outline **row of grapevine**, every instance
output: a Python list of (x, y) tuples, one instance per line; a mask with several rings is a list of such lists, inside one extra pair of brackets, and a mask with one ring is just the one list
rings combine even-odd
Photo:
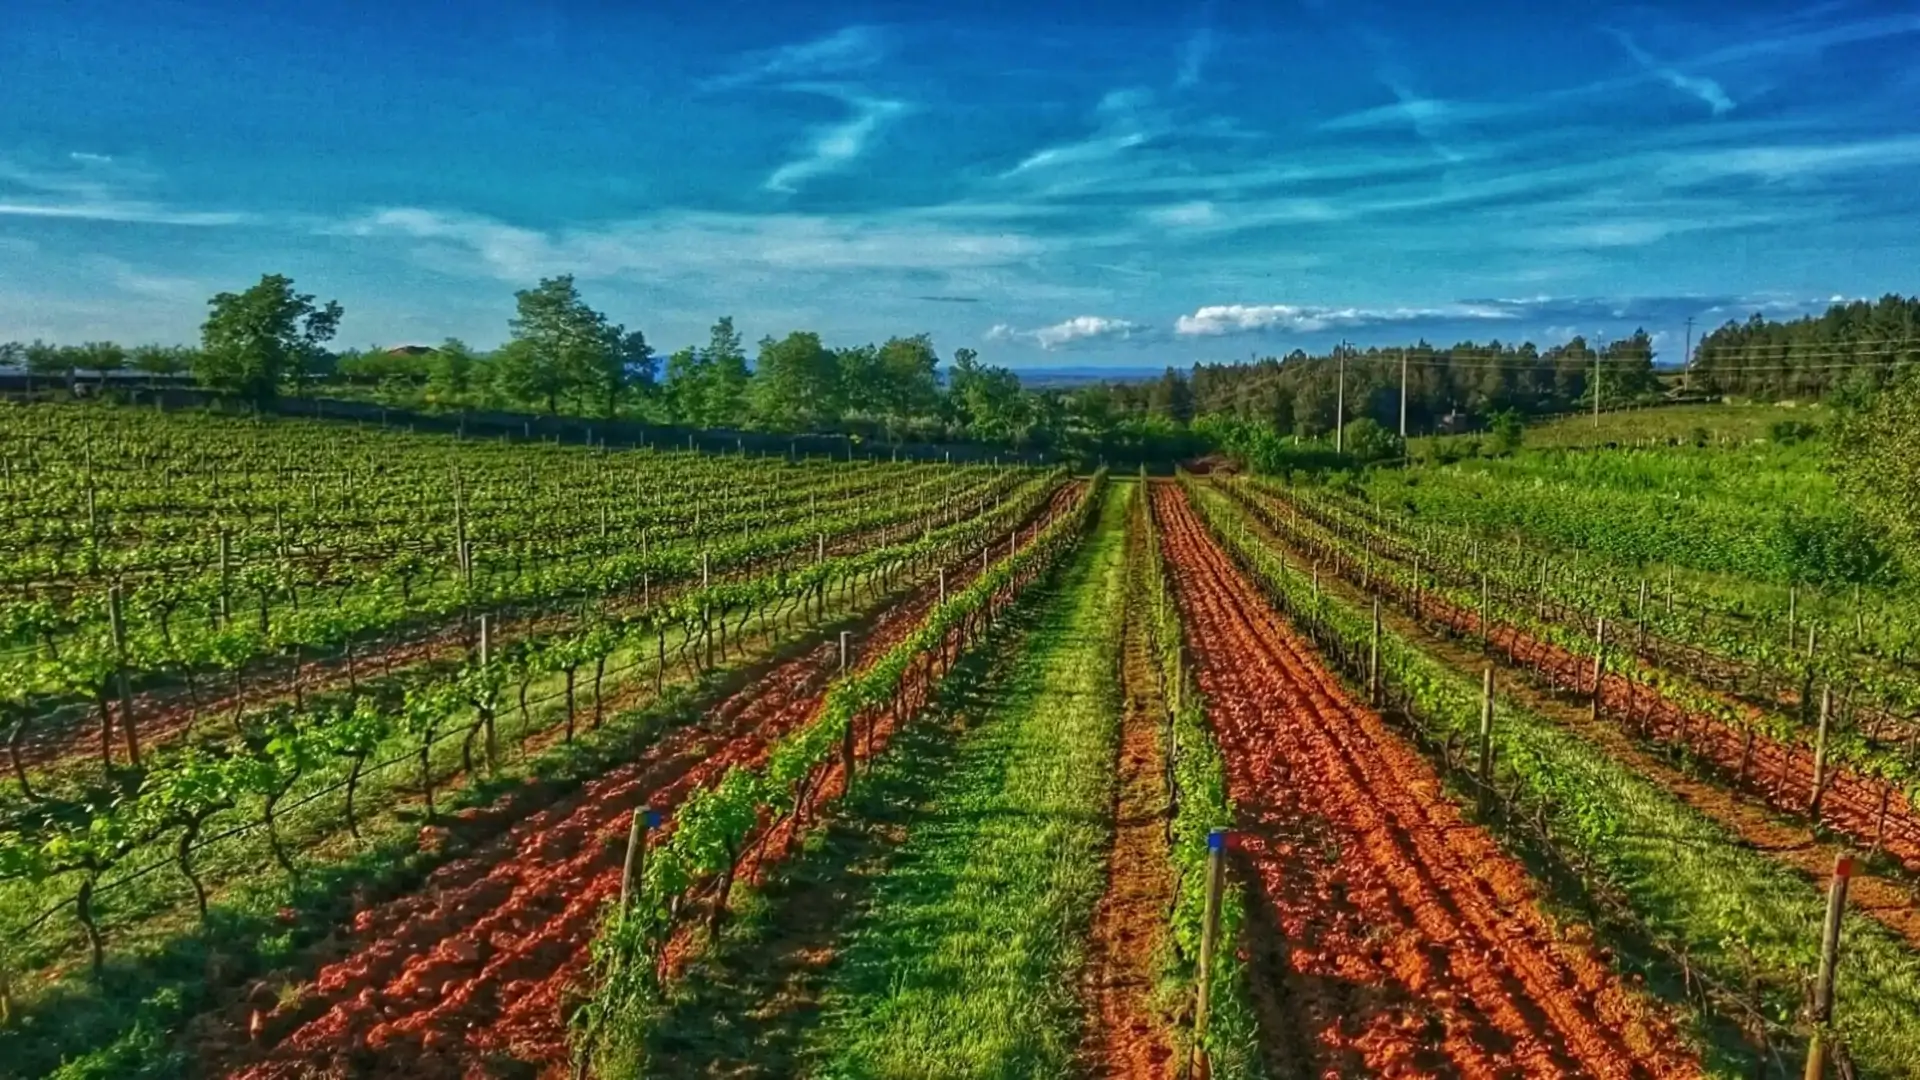
[[(1840, 701), (1843, 725), (1859, 733), (1868, 760), (1904, 775), (1920, 734), (1920, 680), (1904, 666), (1840, 649), (1789, 645), (1747, 624), (1705, 618), (1682, 602), (1658, 596), (1648, 583), (1607, 574), (1601, 568), (1570, 568), (1529, 549), (1417, 530), (1382, 515), (1364, 521), (1339, 502), (1316, 494), (1255, 484), (1238, 490), (1279, 510), (1269, 521), (1295, 531), (1310, 530), (1347, 553), (1342, 558), (1406, 576), (1418, 568), (1422, 589), (1450, 592), (1467, 607), (1477, 609), (1483, 592), (1494, 616), (1559, 636), (1574, 651), (1592, 653), (1594, 632), (1601, 618), (1616, 628), (1610, 643), (1618, 660), (1637, 659), (1649, 679), (1662, 679), (1678, 693), (1689, 684), (1761, 707), (1765, 714), (1693, 693), (1699, 705), (1766, 725), (1769, 735), (1803, 739), (1812, 722), (1818, 690), (1830, 687)], [(1818, 624), (1800, 623), (1811, 643), (1840, 638), (1841, 634), (1820, 635)]]
[(816, 716), (780, 740), (759, 767), (733, 767), (716, 783), (690, 796), (664, 831), (664, 839), (646, 854), (646, 869), (634, 895), (611, 909), (594, 948), (595, 994), (576, 1019), (578, 1055), (603, 1075), (635, 1075), (644, 1057), (645, 1022), (660, 997), (663, 949), (685, 916), (686, 899), (710, 885), (712, 927), (724, 916), (733, 875), (750, 842), (787, 818), (818, 805), (836, 765), (850, 784), (855, 764), (854, 735), (863, 717), (870, 726), (880, 713), (898, 710), (913, 686), (928, 687), (991, 628), (998, 615), (1076, 546), (1103, 494), (1104, 473), (1097, 474), (1072, 509), (1035, 530), (1034, 537), (995, 562), (965, 588), (934, 607), (908, 637), (855, 672), (842, 675), (831, 686)]
[[(1198, 688), (1186, 644), (1184, 626), (1174, 597), (1150, 500), (1143, 489), (1134, 509), (1146, 550), (1138, 581), (1144, 595), (1136, 616), (1147, 618), (1148, 639), (1155, 661), (1157, 699), (1166, 717), (1165, 738), (1172, 805), (1168, 831), (1175, 892), (1170, 918), (1172, 949), (1168, 958), (1168, 981), (1182, 988), (1182, 999), (1197, 1001), (1199, 960), (1204, 935), (1210, 835), (1234, 824), (1234, 809), (1228, 796), (1224, 762), (1207, 725), (1207, 701)], [(1228, 943), (1214, 953), (1205, 1031), (1194, 1033), (1198, 1050), (1205, 1055), (1210, 1076), (1223, 1080), (1258, 1076), (1257, 1038), (1246, 986), (1247, 970), (1235, 947), (1247, 910), (1242, 888), (1228, 884), (1220, 897), (1217, 914), (1217, 941)]]
[[(150, 768), (117, 777), (118, 784), (82, 783), (55, 793), (34, 790), (24, 769), (16, 773), (22, 796), (0, 824), (0, 875), (13, 913), (25, 920), (31, 898), (57, 892), (65, 898), (15, 928), (28, 931), (64, 907), (74, 906), (99, 966), (102, 935), (94, 917), (94, 900), (102, 893), (172, 864), (189, 880), (204, 912), (204, 893), (193, 863), (207, 846), (264, 827), (274, 855), (291, 873), (293, 863), (274, 836), (275, 814), (332, 809), (357, 836), (355, 794), (371, 776), (388, 769), (413, 769), (428, 817), (433, 816), (436, 773), (449, 771), (435, 750), (458, 739), (460, 775), (474, 776), (476, 742), (490, 768), (497, 763), (496, 721), (516, 704), (508, 690), (516, 685), (520, 741), (539, 729), (528, 688), (563, 673), (565, 702), (565, 739), (574, 737), (576, 675), (591, 675), (594, 726), (601, 721), (601, 680), (647, 666), (658, 690), (671, 663), (685, 662), (696, 677), (755, 623), (771, 638), (783, 617), (790, 631), (794, 614), (823, 617), (831, 594), (865, 587), (877, 596), (904, 573), (920, 573), (976, 550), (1044, 505), (1059, 480), (1020, 472), (1021, 483), (1004, 498), (967, 506), (938, 529), (930, 519), (900, 542), (738, 580), (714, 582), (618, 615), (603, 614), (495, 649), (484, 646), (455, 671), (408, 671), (309, 699), (298, 707), (283, 702), (234, 718), (234, 737), (157, 755)], [(171, 854), (111, 878), (137, 854), (164, 848)], [(214, 819), (238, 814), (248, 819), (211, 833)], [(677, 647), (670, 662), (666, 644), (671, 636)]]
[[(1377, 669), (1386, 716), (1401, 718), (1491, 828), (1559, 880), (1598, 925), (1650, 949), (1653, 958), (1621, 956), (1651, 982), (1670, 978), (1703, 1018), (1694, 1025), (1711, 1058), (1727, 1051), (1708, 1037), (1718, 1023), (1745, 1036), (1743, 1056), (1714, 1064), (1759, 1075), (1794, 1075), (1812, 1026), (1803, 1019), (1807, 987), (1818, 960), (1825, 901), (1822, 891), (1751, 848), (1656, 784), (1551, 721), (1496, 696), (1489, 713), (1482, 678), (1451, 667), (1321, 586), (1316, 572), (1262, 542), (1245, 505), (1212, 486), (1187, 480), (1189, 494), (1214, 536), (1346, 677), (1361, 684)], [(1845, 925), (1846, 961), (1840, 974), (1841, 1007), (1830, 1030), (1860, 1075), (1908, 1075), (1920, 1068), (1920, 961), (1897, 937), (1866, 918), (1850, 917)]]

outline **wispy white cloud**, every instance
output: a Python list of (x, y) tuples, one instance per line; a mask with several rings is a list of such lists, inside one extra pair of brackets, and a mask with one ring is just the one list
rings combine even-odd
[(858, 24), (845, 27), (819, 39), (744, 54), (724, 73), (700, 83), (702, 89), (719, 90), (793, 79), (813, 79), (843, 76), (876, 66), (891, 53), (892, 42), (888, 34), (877, 26)]
[(674, 213), (592, 227), (549, 232), (515, 226), (487, 217), (417, 208), (389, 208), (331, 227), (331, 231), (363, 237), (390, 237), (421, 242), (454, 256), (449, 264), (473, 266), (500, 280), (522, 282), (551, 274), (572, 273), (587, 278), (667, 279), (686, 274), (786, 273), (797, 277), (853, 271), (894, 272), (917, 270), (934, 272), (1019, 265), (1048, 250), (1041, 240), (1000, 229), (961, 227), (918, 212), (852, 217), (831, 215)]
[(1198, 200), (1172, 205), (1152, 208), (1144, 212), (1143, 216), (1151, 224), (1167, 227), (1194, 227), (1215, 224), (1220, 220), (1220, 214), (1212, 201)]
[(99, 273), (116, 289), (131, 296), (185, 305), (196, 304), (206, 299), (214, 291), (198, 280), (141, 270), (125, 260), (106, 256), (95, 256), (83, 260), (85, 264)]
[(1709, 106), (1714, 115), (1721, 115), (1735, 108), (1735, 103), (1719, 83), (1710, 78), (1685, 74), (1672, 65), (1661, 63), (1640, 47), (1630, 35), (1617, 28), (1602, 28), (1618, 41), (1624, 50), (1646, 71), (1677, 89), (1694, 96)]
[(1879, 139), (1846, 142), (1733, 146), (1698, 152), (1668, 154), (1657, 163), (1660, 177), (1676, 182), (1697, 182), (1732, 176), (1746, 176), (1775, 181), (1834, 171), (1901, 167), (1920, 162), (1920, 135), (1902, 135)]
[(1216, 48), (1215, 33), (1210, 25), (1202, 25), (1189, 36), (1182, 50), (1180, 68), (1175, 81), (1176, 88), (1189, 88), (1197, 85), (1201, 82), (1206, 64)]
[(237, 212), (176, 210), (140, 201), (94, 200), (62, 204), (39, 202), (0, 202), (0, 216), (9, 216), (140, 224), (204, 227), (246, 224), (257, 219), (252, 215)]
[(1072, 167), (1103, 163), (1147, 142), (1155, 134), (1168, 129), (1165, 119), (1149, 113), (1154, 94), (1143, 88), (1123, 88), (1106, 92), (1094, 112), (1096, 130), (1085, 138), (1040, 149), (1030, 154), (1000, 176), (1004, 180), (1039, 171), (1058, 172)]
[(1080, 343), (1125, 339), (1148, 330), (1146, 326), (1129, 320), (1091, 315), (1083, 315), (1064, 320), (1058, 323), (1030, 330), (1019, 330), (1008, 324), (996, 324), (984, 335), (988, 341), (1032, 341), (1045, 350), (1050, 351)]
[[(106, 156), (72, 152), (68, 158), (77, 165), (48, 168), (31, 167), (0, 158), (0, 216), (180, 226), (220, 226), (244, 224), (256, 220), (252, 215), (230, 211), (187, 210), (132, 194), (151, 187), (157, 178), (152, 173), (115, 163)], [(8, 188), (28, 193), (26, 197), (8, 194)]]
[(850, 108), (852, 115), (841, 123), (822, 127), (813, 132), (807, 156), (783, 164), (770, 175), (764, 185), (766, 190), (787, 193), (797, 191), (796, 185), (806, 180), (839, 170), (862, 155), (873, 137), (884, 125), (907, 111), (908, 107), (904, 102), (867, 98), (833, 87), (808, 87), (841, 100)]

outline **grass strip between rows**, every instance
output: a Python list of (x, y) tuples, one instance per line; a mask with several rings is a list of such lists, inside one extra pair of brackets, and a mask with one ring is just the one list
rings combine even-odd
[(663, 1001), (659, 959), (678, 921), (678, 900), (703, 881), (730, 874), (757, 826), (768, 816), (777, 819), (793, 811), (797, 797), (829, 763), (859, 716), (887, 707), (901, 692), (914, 666), (945, 646), (950, 634), (958, 630), (966, 642), (976, 638), (993, 614), (1012, 602), (1020, 589), (1036, 579), (1078, 546), (1094, 508), (1102, 504), (1105, 472), (1097, 474), (1076, 507), (1041, 530), (1033, 542), (993, 564), (987, 572), (931, 611), (912, 634), (863, 670), (835, 679), (816, 718), (776, 743), (763, 767), (730, 769), (719, 783), (696, 793), (681, 807), (669, 838), (649, 855), (645, 875), (630, 906), (613, 906), (593, 946), (595, 993), (573, 1019), (576, 1053), (597, 1075), (625, 1077), (643, 1073), (648, 1022)]
[[(1577, 860), (1580, 877), (1623, 898), (1637, 931), (1670, 956), (1684, 957), (1689, 971), (1763, 1002), (1766, 1028), (1778, 1032), (1792, 1023), (1816, 965), (1826, 897), (1820, 891), (1607, 754), (1529, 710), (1498, 702), (1492, 740), (1500, 770), (1496, 783), (1539, 822), (1555, 847)], [(1854, 913), (1845, 920), (1833, 1030), (1862, 1076), (1920, 1076), (1920, 958), (1874, 921)], [(1214, 534), (1295, 621), (1306, 625), (1317, 640), (1363, 663), (1371, 634), (1371, 615), (1315, 588), (1297, 566), (1290, 570), (1244, 526), (1243, 509), (1217, 491), (1191, 483), (1193, 501)], [(1380, 667), (1384, 684), (1405, 697), (1409, 714), (1436, 740), (1477, 740), (1481, 703), (1479, 678), (1447, 666), (1390, 630), (1382, 635)], [(1708, 1066), (1722, 1075), (1753, 1075), (1752, 1049), (1716, 1041), (1704, 1016), (1697, 1019)], [(1774, 1066), (1793, 1068), (1805, 1045), (1803, 1025), (1788, 1045), (1773, 1042)], [(1729, 1017), (1739, 1024), (1759, 1023), (1759, 1017)]]
[(1070, 1073), (1082, 1013), (1077, 983), (1088, 922), (1102, 892), (1121, 704), (1118, 679), (1125, 596), (1125, 499), (1117, 495), (1104, 506), (1094, 535), (1037, 611), (1035, 626), (962, 741), (958, 759), (922, 820), (914, 826), (842, 948), (810, 1049), (814, 1075), (846, 1079), (871, 1077), (1054, 1077)]

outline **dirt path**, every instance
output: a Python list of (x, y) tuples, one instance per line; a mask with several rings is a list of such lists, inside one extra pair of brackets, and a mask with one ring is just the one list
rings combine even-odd
[[(323, 1075), (406, 1076), (413, 1080), (471, 1075), (565, 1073), (567, 1003), (582, 972), (602, 904), (617, 890), (628, 820), (642, 804), (667, 812), (734, 764), (757, 764), (775, 740), (812, 718), (838, 665), (838, 642), (824, 642), (773, 670), (711, 710), (702, 722), (670, 732), (630, 763), (590, 783), (573, 797), (532, 815), (473, 857), (442, 867), (421, 891), (359, 913), (345, 957), (324, 967), (296, 1001), (260, 1015), (258, 1040), (248, 1038), (254, 1018), (243, 1004), (201, 1031), (197, 1040), (205, 1072), (253, 1078)], [(910, 632), (937, 597), (936, 586), (924, 586), (855, 636), (861, 659), (875, 657)], [(978, 570), (978, 561), (964, 560), (948, 570), (949, 588), (962, 588)]]
[(1251, 979), (1270, 1071), (1274, 1076), (1395, 1075), (1667, 1077), (1699, 1075), (1699, 1063), (1683, 1051), (1674, 1029), (1590, 947), (1546, 919), (1528, 874), (1449, 801), (1434, 770), (1375, 714), (1356, 704), (1212, 541), (1178, 489), (1167, 485), (1155, 492), (1180, 605), (1241, 820), (1235, 867), (1249, 884), (1256, 943)]
[[(1116, 758), (1117, 780), (1113, 810), (1114, 832), (1107, 862), (1107, 887), (1093, 915), (1083, 982), (1089, 1024), (1081, 1051), (1088, 1076), (1112, 1080), (1162, 1080), (1176, 1075), (1172, 1044), (1152, 1004), (1155, 976), (1173, 897), (1167, 830), (1167, 797), (1161, 711), (1155, 702), (1156, 682), (1137, 590), (1130, 588), (1122, 649), (1125, 706)], [(1145, 554), (1137, 527), (1128, 536), (1130, 571), (1136, 573)]]

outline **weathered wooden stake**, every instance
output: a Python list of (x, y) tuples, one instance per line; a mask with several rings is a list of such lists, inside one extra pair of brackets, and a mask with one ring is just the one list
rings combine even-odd
[(938, 587), (939, 603), (943, 605), (947, 602), (947, 582), (946, 573), (944, 568), (938, 569)]
[(1596, 648), (1594, 656), (1591, 701), (1591, 718), (1598, 722), (1601, 707), (1606, 647), (1606, 618), (1602, 616), (1597, 619), (1596, 630)]
[(1823, 930), (1820, 968), (1815, 986), (1812, 1019), (1816, 1026), (1809, 1048), (1804, 1080), (1824, 1080), (1829, 1049), (1825, 1039), (1825, 1029), (1832, 1021), (1836, 969), (1849, 883), (1853, 870), (1852, 858), (1844, 853), (1837, 856), (1830, 885), (1827, 910)]
[(839, 635), (839, 668), (840, 674), (845, 675), (849, 665), (849, 643), (850, 631), (842, 630)]
[(1818, 819), (1826, 783), (1826, 767), (1829, 732), (1832, 712), (1832, 691), (1829, 685), (1822, 690), (1813, 766), (1812, 789), (1808, 812), (1813, 818)]
[(223, 628), (230, 624), (231, 534), (223, 527), (219, 534), (218, 556), (220, 589), (219, 604), (220, 620)]
[(1380, 703), (1380, 651), (1382, 636), (1381, 600), (1377, 595), (1373, 598), (1371, 637), (1368, 658), (1368, 689), (1370, 703), (1377, 708)]
[(140, 765), (140, 751), (133, 713), (133, 706), (126, 670), (126, 637), (120, 585), (110, 587), (108, 595), (111, 636), (115, 653), (115, 677), (121, 706), (120, 721), (131, 764)]
[(1494, 717), (1494, 671), (1492, 665), (1487, 665), (1483, 672), (1482, 696), (1479, 739), (1478, 775), (1483, 787), (1491, 784), (1492, 778), (1493, 755), (1492, 736)]
[(632, 813), (629, 836), (621, 883), (621, 906), (624, 911), (629, 905), (636, 881), (644, 881), (647, 841), (647, 832), (658, 824), (658, 812), (645, 807), (637, 807)]
[(1219, 916), (1224, 883), (1226, 830), (1217, 828), (1209, 832), (1206, 889), (1196, 991), (1194, 1053), (1192, 1075), (1202, 1080), (1210, 1074), (1210, 1060), (1204, 1048), (1210, 1015), (1210, 1003), (1214, 953), (1217, 945)]

